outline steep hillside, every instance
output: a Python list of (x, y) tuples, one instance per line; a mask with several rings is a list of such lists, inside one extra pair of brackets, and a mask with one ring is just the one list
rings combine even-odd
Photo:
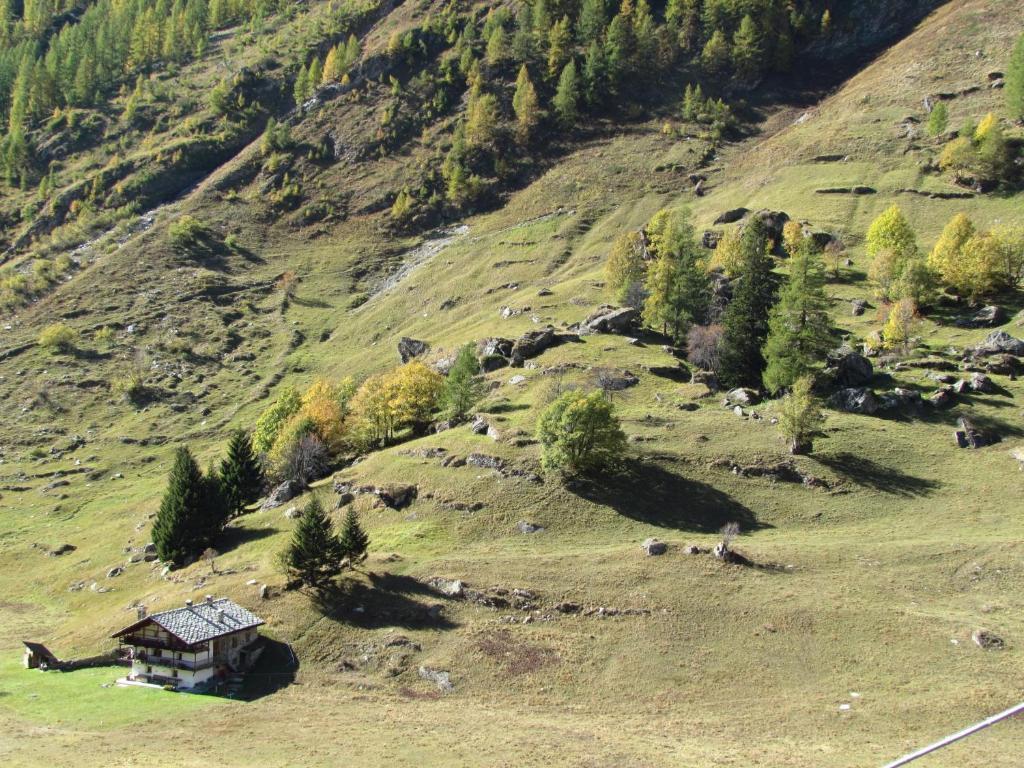
[[(0, 756), (9, 764), (135, 764), (146, 747), (176, 765), (651, 765), (841, 766), (879, 763), (1018, 701), (1021, 657), (1024, 531), (1018, 508), (1024, 478), (1009, 451), (1024, 443), (1020, 381), (993, 373), (994, 391), (963, 395), (952, 408), (866, 416), (831, 410), (811, 456), (789, 457), (768, 403), (736, 413), (704, 385), (665, 376), (677, 362), (658, 335), (589, 334), (547, 349), (521, 368), (492, 371), (480, 409), (501, 439), (459, 427), (373, 452), (335, 476), (339, 484), (415, 484), (417, 500), (397, 511), (362, 495), (355, 502), (372, 541), (366, 566), (321, 603), (286, 588), (276, 560), (295, 524), (280, 507), (246, 513), (227, 528), (216, 560), (165, 573), (159, 563), (127, 562), (147, 542), (175, 445), (190, 444), (203, 465), (221, 455), (231, 427), (249, 427), (283, 387), (323, 377), (361, 379), (397, 364), (401, 337), (426, 341), (432, 361), (483, 338), (516, 337), (548, 324), (564, 334), (608, 299), (603, 268), (611, 243), (667, 206), (688, 208), (699, 232), (734, 228), (714, 221), (726, 210), (769, 208), (839, 237), (848, 248), (827, 290), (839, 335), (858, 343), (884, 323), (869, 281), (864, 235), (875, 216), (898, 201), (928, 250), (952, 215), (964, 210), (982, 227), (1022, 217), (1019, 192), (971, 193), (930, 168), (946, 140), (926, 136), (924, 98), (944, 94), (953, 127), (1002, 107), (989, 73), (1003, 70), (1024, 13), (1022, 0), (960, 0), (944, 4), (843, 83), (770, 76), (761, 90), (732, 95), (742, 122), (726, 141), (680, 119), (677, 103), (693, 72), (673, 71), (670, 95), (646, 97), (624, 114), (603, 114), (518, 156), (516, 169), (472, 205), (421, 206), (408, 220), (392, 214), (397, 195), (430, 180), (443, 162), (468, 93), (450, 113), (416, 122), (385, 152), (377, 142), (395, 89), (381, 63), (396, 33), (425, 28), (431, 4), (381, 5), (357, 18), (365, 76), (324, 90), (290, 115), (287, 148), (268, 148), (255, 121), (222, 156), (88, 247), (82, 267), (10, 316), (0, 356), (0, 391), (7, 416), (0, 428)], [(269, 636), (292, 645), (300, 666), (258, 680), (277, 691), (249, 703), (110, 687), (115, 669), (48, 675), (15, 668), (20, 639), (40, 639), (64, 656), (96, 652), (141, 603), (155, 610), (211, 592), (230, 595), (267, 619)], [(540, 471), (533, 426), (555, 387), (592, 386), (601, 370), (634, 373), (640, 382), (611, 397), (631, 442), (627, 472), (568, 483)], [(893, 18), (913, 22), (938, 3), (850, 3), (828, 61), (837, 70), (883, 40)], [(241, 29), (213, 36), (249, 66), (291, 44), (322, 51), (350, 32), (320, 36), (321, 4), (312, 4), (248, 49)], [(1023, 725), (1009, 722), (931, 759), (935, 766), (1016, 766)], [(957, 354), (993, 330), (957, 327), (964, 306), (948, 306), (921, 321), (922, 353), (961, 374)], [(934, 371), (894, 357), (875, 360), (877, 389), (934, 392)], [(684, 544), (710, 550), (728, 522), (739, 522), (747, 568), (684, 551)], [(74, 353), (54, 355), (35, 344), (41, 329), (59, 319), (80, 332)], [(963, 415), (1004, 439), (981, 450), (959, 450), (950, 436)], [(213, 55), (203, 55), (170, 82), (198, 92), (215, 84)], [(970, 638), (981, 627), (1006, 639), (1002, 651), (982, 651)], [(455, 689), (443, 695), (419, 668), (449, 671)], [(646, 557), (639, 544), (652, 535), (671, 544), (666, 556)], [(1018, 290), (998, 297), (1011, 318), (1024, 306)], [(453, 598), (434, 577), (465, 582), (466, 594)], [(313, 487), (333, 507), (334, 477)], [(444, 460), (476, 453), (486, 461), (460, 466)], [(867, 313), (852, 315), (850, 300), (869, 299)], [(1024, 331), (1012, 318), (1002, 328), (1019, 337)]]

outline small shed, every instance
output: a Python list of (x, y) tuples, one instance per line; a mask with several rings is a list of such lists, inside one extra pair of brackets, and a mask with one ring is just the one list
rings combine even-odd
[(29, 669), (41, 668), (43, 669), (54, 668), (59, 665), (59, 661), (56, 656), (49, 651), (43, 644), (30, 641), (22, 641), (25, 647), (24, 654), (24, 668)]

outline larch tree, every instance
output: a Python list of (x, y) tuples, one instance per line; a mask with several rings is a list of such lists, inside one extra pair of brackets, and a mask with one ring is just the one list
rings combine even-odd
[(716, 29), (705, 45), (701, 55), (701, 65), (708, 74), (714, 76), (721, 76), (727, 72), (731, 58), (731, 52), (728, 40), (721, 29)]
[(548, 36), (547, 57), (547, 76), (551, 81), (560, 74), (572, 56), (573, 36), (569, 16), (563, 16), (561, 20), (555, 23), (551, 28)]
[(818, 434), (824, 419), (820, 404), (813, 392), (813, 379), (809, 376), (803, 376), (794, 381), (791, 390), (778, 405), (779, 427), (788, 443), (790, 453), (796, 455), (806, 454), (811, 452), (814, 437)]
[(614, 242), (606, 262), (604, 271), (607, 291), (619, 303), (625, 302), (635, 286), (644, 282), (646, 268), (643, 253), (642, 235), (638, 232), (630, 232), (619, 236)]
[(797, 380), (810, 374), (832, 346), (828, 310), (828, 300), (824, 290), (826, 280), (824, 267), (809, 238), (804, 238), (789, 261), (789, 276), (780, 292), (779, 302), (770, 310), (769, 331), (764, 350), (766, 365), (763, 377), (765, 389), (774, 393), (792, 386)]
[(483, 394), (483, 383), (479, 377), (481, 369), (473, 344), (467, 344), (460, 349), (446, 377), (442, 400), (449, 416), (455, 419), (464, 419)]
[(733, 38), (732, 59), (736, 75), (742, 79), (749, 81), (754, 79), (762, 72), (764, 52), (761, 35), (752, 17), (748, 14), (744, 16)]
[(538, 97), (534, 86), (530, 78), (526, 64), (523, 64), (519, 70), (513, 100), (513, 108), (517, 121), (516, 132), (517, 140), (522, 144), (528, 143), (539, 123), (541, 117)]
[(579, 115), (578, 105), (579, 95), (579, 86), (575, 61), (570, 60), (565, 66), (560, 75), (555, 95), (552, 103), (557, 119), (564, 129), (571, 129), (575, 124)]

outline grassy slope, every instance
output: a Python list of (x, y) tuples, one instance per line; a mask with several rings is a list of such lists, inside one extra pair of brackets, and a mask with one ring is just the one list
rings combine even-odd
[[(256, 753), (263, 764), (377, 764), (754, 765), (831, 766), (872, 763), (1016, 701), (1023, 528), (1014, 509), (1022, 481), (1004, 447), (958, 452), (949, 437), (958, 409), (933, 420), (902, 421), (831, 415), (815, 456), (799, 460), (804, 469), (839, 484), (834, 493), (737, 477), (707, 464), (722, 455), (744, 462), (781, 456), (783, 447), (768, 422), (741, 421), (710, 398), (691, 414), (673, 407), (701, 393), (645, 374), (641, 366), (666, 362), (659, 346), (630, 347), (620, 338), (593, 337), (549, 351), (537, 361), (627, 366), (643, 383), (618, 399), (629, 434), (645, 435), (643, 472), (598, 493), (571, 493), (551, 481), (539, 486), (401, 454), (414, 447), (495, 453), (524, 466), (536, 462), (536, 448), (517, 449), (457, 430), (374, 456), (348, 475), (359, 479), (417, 481), (422, 499), (403, 512), (363, 508), (375, 547), (364, 582), (377, 589), (352, 588), (368, 613), (322, 619), (296, 594), (260, 604), (272, 634), (294, 643), (303, 661), (298, 685), (254, 703), (173, 713), (135, 704), (126, 730), (122, 701), (139, 692), (118, 692), (117, 706), (43, 707), (32, 698), (95, 692), (100, 672), (45, 678), (0, 667), (0, 725), (0, 755), (17, 765), (59, 761), (99, 737), (105, 762), (132, 764), (141, 743), (154, 744), (175, 764), (251, 765)], [(120, 435), (188, 435), (206, 456), (229, 420), (250, 421), (262, 406), (259, 390), (283, 367), (297, 382), (314, 372), (364, 374), (396, 361), (396, 339), (409, 334), (446, 348), (491, 334), (513, 335), (532, 326), (529, 314), (501, 321), (500, 306), (523, 307), (555, 325), (578, 320), (601, 299), (599, 263), (610, 239), (674, 199), (687, 203), (703, 224), (724, 208), (769, 206), (849, 234), (855, 265), (834, 290), (839, 323), (860, 335), (877, 321), (849, 319), (844, 299), (867, 292), (856, 238), (900, 186), (930, 188), (895, 135), (897, 120), (920, 111), (921, 93), (972, 84), (1000, 66), (1014, 28), (980, 21), (1007, 4), (978, 0), (951, 4), (816, 109), (813, 119), (728, 151), (709, 198), (678, 197), (686, 184), (652, 171), (688, 156), (650, 125), (582, 147), (495, 213), (470, 219), (468, 234), (357, 312), (346, 309), (361, 263), (389, 255), (375, 235), (376, 219), (356, 217), (317, 236), (266, 227), (257, 201), (244, 206), (207, 189), (180, 206), (232, 226), (264, 263), (232, 262), (231, 279), (255, 283), (289, 267), (304, 275), (295, 302), (279, 313), (280, 296), (255, 294), (233, 324), (257, 359), (219, 365), (178, 360), (155, 349), (153, 357), (205, 371), (202, 383), (186, 372), (182, 387), (209, 388), (210, 417), (156, 405), (139, 413), (59, 382), (117, 366), (108, 360), (49, 360), (34, 350), (5, 365), (5, 402), (38, 401), (40, 389), (73, 413), (85, 398), (88, 446), (60, 460), (29, 460), (27, 437), (60, 416), (43, 404), (13, 418), (3, 482), (33, 487), (0, 497), (1, 644), (10, 657), (22, 635), (44, 639), (59, 652), (92, 650), (138, 599), (155, 608), (212, 590), (256, 603), (251, 578), (279, 583), (272, 562), (290, 527), (278, 510), (245, 517), (215, 576), (199, 565), (166, 582), (147, 566), (135, 565), (116, 581), (102, 578), (129, 539), (142, 543), (171, 449), (124, 446)], [(226, 309), (205, 301), (178, 308), (168, 297), (189, 279), (161, 248), (160, 224), (124, 257), (87, 275), (38, 313), (87, 299), (99, 318), (107, 301), (129, 322), (141, 318), (147, 343), (174, 327), (220, 354)], [(538, 591), (546, 608), (560, 600), (653, 610), (644, 617), (582, 617), (507, 626), (497, 612), (424, 594), (402, 577), (437, 575)], [(756, 560), (794, 567), (775, 571), (723, 568), (703, 557), (642, 558), (636, 543), (649, 535), (710, 545), (721, 522), (736, 518), (758, 521), (740, 546)], [(951, 213), (964, 208), (986, 222), (1009, 214), (1020, 198), (946, 202), (900, 196), (927, 245)], [(508, 370), (490, 376), (502, 385), (488, 401), (505, 428), (530, 428), (548, 378), (530, 369), (521, 388), (507, 384)], [(409, 669), (392, 679), (375, 671), (334, 671), (393, 629), (422, 643)], [(1013, 765), (1021, 726), (1009, 723), (931, 760), (934, 765)], [(1009, 395), (980, 397), (960, 407), (1020, 440), (1020, 385), (1000, 379)], [(43, 479), (15, 477), (72, 467), (76, 457), (104, 473), (42, 494)], [(457, 692), (436, 701), (414, 671), (419, 663), (451, 670)], [(858, 199), (815, 196), (813, 189), (850, 183), (875, 185), (882, 194)], [(981, 653), (968, 638), (983, 625), (1011, 641), (1003, 653)], [(968, 343), (983, 334), (928, 324), (929, 344)], [(953, 103), (953, 118), (985, 112), (995, 97), (986, 93)], [(446, 627), (436, 628), (418, 617), (435, 600), (445, 604)], [(396, 159), (355, 184), (384, 184), (403, 167)], [(64, 558), (45, 558), (31, 543), (78, 545)], [(808, 164), (810, 157), (835, 151), (852, 155), (848, 164)], [(114, 592), (65, 591), (78, 579), (96, 579)], [(439, 499), (486, 503), (474, 514), (445, 509)], [(326, 187), (353, 179), (351, 167), (323, 171)], [(520, 518), (547, 525), (539, 536), (513, 533)], [(169, 261), (164, 275), (152, 262), (132, 267), (133, 252)], [(334, 105), (321, 119), (344, 125), (345, 105)], [(308, 340), (292, 351), (288, 337), (296, 327)], [(111, 355), (129, 357), (131, 342), (121, 339)], [(897, 373), (903, 384), (925, 387), (923, 379)], [(442, 300), (459, 297), (456, 310), (439, 310)], [(519, 290), (485, 291), (518, 280)], [(796, 117), (779, 114), (767, 129)]]

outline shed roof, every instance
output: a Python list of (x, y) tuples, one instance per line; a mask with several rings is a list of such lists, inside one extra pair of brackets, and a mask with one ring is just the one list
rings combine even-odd
[(115, 633), (111, 637), (119, 637), (151, 622), (156, 624), (184, 643), (191, 645), (264, 624), (264, 620), (227, 598), (220, 598), (150, 615)]
[(43, 644), (31, 641), (23, 641), (23, 644), (36, 656), (55, 660), (58, 658)]

